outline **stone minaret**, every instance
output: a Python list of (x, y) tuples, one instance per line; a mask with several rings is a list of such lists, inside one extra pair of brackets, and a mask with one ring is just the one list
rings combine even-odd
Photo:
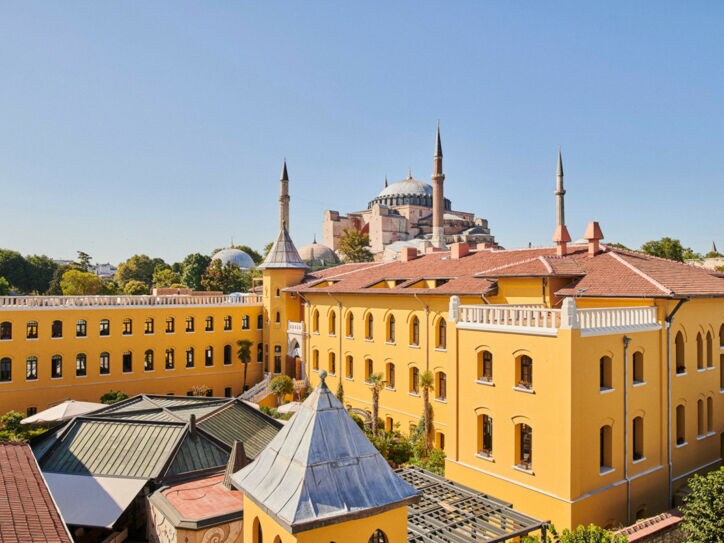
[(565, 256), (567, 253), (567, 243), (572, 240), (565, 224), (564, 196), (566, 192), (564, 188), (564, 177), (561, 151), (559, 147), (558, 154), (556, 191), (554, 193), (556, 197), (556, 228), (554, 233), (553, 240), (557, 246), (557, 256)]
[(280, 205), (280, 228), (286, 228), (288, 232), (290, 227), (289, 220), (289, 204), (290, 198), (288, 189), (289, 181), (287, 169), (286, 160), (284, 160), (283, 168), (281, 173), (280, 184), (280, 195), (279, 199)]
[(434, 157), (434, 171), (431, 178), (433, 182), (433, 214), (432, 237), (431, 241), (434, 248), (445, 249), (444, 228), (444, 199), (443, 184), (445, 177), (443, 170), (443, 156), (441, 143), (440, 130), (438, 121), (436, 140), (436, 145)]

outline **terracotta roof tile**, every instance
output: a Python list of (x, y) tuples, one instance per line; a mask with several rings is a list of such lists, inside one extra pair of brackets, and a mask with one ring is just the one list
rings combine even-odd
[(25, 542), (68, 543), (72, 541), (29, 446), (25, 443), (12, 443), (0, 442), (0, 543), (21, 543)]

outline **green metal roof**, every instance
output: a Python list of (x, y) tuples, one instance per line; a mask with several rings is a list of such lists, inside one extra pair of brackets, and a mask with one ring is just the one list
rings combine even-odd
[(175, 455), (170, 467), (166, 472), (166, 476), (172, 476), (214, 468), (221, 468), (225, 466), (229, 457), (229, 452), (223, 449), (206, 437), (198, 433), (196, 436), (186, 435)]
[(246, 456), (254, 459), (267, 445), (279, 431), (282, 425), (278, 422), (239, 401), (234, 401), (226, 407), (208, 416), (198, 422), (198, 427), (207, 432), (231, 447), (236, 439), (243, 442)]

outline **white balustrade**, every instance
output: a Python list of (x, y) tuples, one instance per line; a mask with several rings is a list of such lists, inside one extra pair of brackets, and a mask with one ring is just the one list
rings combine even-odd
[(181, 306), (250, 305), (262, 305), (262, 296), (255, 294), (244, 293), (239, 295), (139, 295), (135, 296), (123, 295), (89, 296), (0, 296), (0, 310), (15, 310), (53, 308), (101, 307), (156, 306)]
[(302, 334), (304, 330), (304, 323), (302, 322), (296, 322), (288, 321), (287, 333), (296, 334)]

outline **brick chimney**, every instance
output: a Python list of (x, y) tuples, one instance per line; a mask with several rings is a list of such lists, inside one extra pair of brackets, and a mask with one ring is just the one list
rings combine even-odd
[(557, 256), (567, 256), (567, 243), (571, 241), (571, 238), (566, 226), (564, 225), (558, 225), (554, 233), (553, 240), (556, 244), (556, 252)]
[(407, 262), (413, 260), (418, 257), (418, 253), (417, 248), (413, 247), (406, 247), (401, 249), (400, 256), (400, 262)]
[(458, 260), (468, 255), (470, 251), (470, 247), (469, 247), (468, 243), (455, 243), (451, 245), (451, 260)]
[(605, 238), (598, 222), (596, 221), (590, 221), (583, 237), (588, 241), (588, 256), (594, 256), (600, 252), (600, 248), (599, 241)]

